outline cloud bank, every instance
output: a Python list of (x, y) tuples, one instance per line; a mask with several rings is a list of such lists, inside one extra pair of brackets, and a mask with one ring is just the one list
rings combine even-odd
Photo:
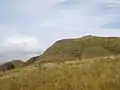
[(43, 0), (9, 0), (3, 0), (5, 1), (0, 1), (0, 14), (1, 12), (0, 19), (0, 58), (1, 62), (2, 62), (13, 59), (24, 59), (24, 60), (35, 55), (39, 55), (41, 51), (42, 52), (57, 40), (59, 39), (73, 37), (81, 37), (81, 36), (90, 34), (102, 36), (120, 36), (120, 6), (120, 1), (116, 0)]

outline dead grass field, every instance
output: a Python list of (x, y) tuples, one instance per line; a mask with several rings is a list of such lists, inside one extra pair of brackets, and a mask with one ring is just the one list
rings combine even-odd
[(35, 67), (33, 66), (26, 67), (24, 68), (11, 71), (10, 71), (5, 75), (0, 77), (0, 90), (120, 90), (120, 59), (118, 58), (101, 58), (97, 59), (98, 58), (94, 59), (78, 61), (72, 61), (57, 63), (46, 63), (41, 65), (41, 64)]

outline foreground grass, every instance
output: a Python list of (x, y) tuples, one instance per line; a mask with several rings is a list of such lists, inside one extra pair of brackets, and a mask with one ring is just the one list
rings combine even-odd
[(75, 61), (60, 63), (47, 63), (42, 66), (44, 67), (38, 66), (36, 67), (38, 68), (30, 71), (26, 68), (22, 73), (20, 70), (14, 72), (15, 71), (12, 71), (10, 72), (18, 74), (17, 75), (16, 77), (14, 74), (10, 74), (8, 78), (2, 78), (6, 76), (1, 77), (0, 82), (0, 90), (120, 90), (120, 59), (118, 58), (100, 58), (102, 59), (98, 59), (84, 60), (79, 62)]

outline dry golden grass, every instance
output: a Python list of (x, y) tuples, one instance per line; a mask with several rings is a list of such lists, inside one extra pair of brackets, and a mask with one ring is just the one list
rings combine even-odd
[[(28, 67), (14, 71), (9, 72), (8, 76), (10, 77), (6, 78), (3, 78), (6, 76), (0, 77), (0, 90), (120, 90), (120, 59), (118, 58), (102, 58), (100, 59), (95, 59), (79, 61), (75, 61), (60, 63), (46, 63), (42, 65), (44, 66), (39, 66), (34, 69), (34, 67)], [(29, 68), (34, 70), (28, 70)]]

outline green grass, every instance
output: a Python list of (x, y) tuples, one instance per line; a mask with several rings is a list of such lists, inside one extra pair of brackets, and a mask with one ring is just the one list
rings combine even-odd
[[(31, 71), (33, 72), (25, 71), (24, 73), (20, 72), (15, 72), (19, 75), (17, 76), (13, 75), (15, 74), (9, 74), (11, 75), (7, 78), (0, 77), (0, 90), (120, 90), (120, 58), (118, 57), (115, 58), (100, 58), (77, 61), (69, 61), (62, 63), (51, 63), (53, 66), (48, 65), (51, 64), (49, 63), (45, 63), (42, 68), (39, 66), (37, 67), (38, 69)], [(26, 68), (27, 70), (27, 67)]]
[(44, 53), (39, 60), (40, 61), (55, 62), (67, 60), (72, 60), (76, 58), (77, 59), (84, 59), (97, 57), (101, 57), (115, 55), (119, 55), (120, 53), (120, 38), (114, 37), (103, 37), (88, 36), (84, 37), (75, 39), (66, 39), (60, 40), (58, 41), (45, 51)]

